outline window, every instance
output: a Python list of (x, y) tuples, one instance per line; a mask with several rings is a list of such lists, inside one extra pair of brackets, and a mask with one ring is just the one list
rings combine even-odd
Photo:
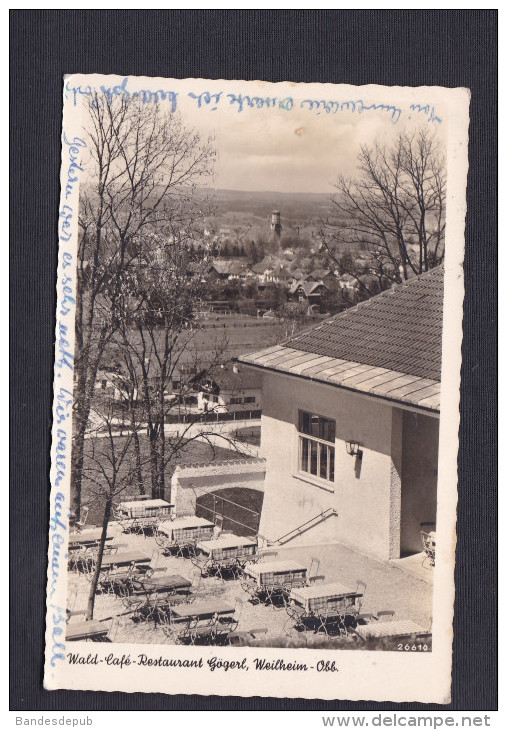
[(299, 467), (300, 471), (306, 472), (326, 481), (334, 482), (334, 472), (336, 421), (317, 415), (299, 410)]
[(249, 396), (245, 397), (243, 402), (246, 403), (254, 403), (256, 399), (255, 398), (254, 396)]
[(231, 397), (230, 400), (230, 404), (232, 405), (241, 404), (242, 402), (242, 398), (240, 397)]

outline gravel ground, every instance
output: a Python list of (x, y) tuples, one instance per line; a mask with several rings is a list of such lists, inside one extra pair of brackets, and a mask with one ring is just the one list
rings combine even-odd
[[(374, 560), (337, 544), (319, 546), (279, 549), (278, 559), (293, 559), (309, 568), (313, 556), (320, 560), (319, 574), (325, 574), (326, 582), (337, 581), (355, 589), (357, 580), (363, 580), (367, 585), (361, 611), (365, 613), (388, 609), (394, 610), (397, 618), (410, 618), (424, 627), (428, 626), (431, 614), (432, 588), (429, 583), (397, 567)], [(266, 627), (268, 631), (261, 639), (263, 645), (283, 646), (289, 637), (302, 646), (310, 646), (317, 641), (322, 646), (322, 634), (316, 635), (312, 633), (301, 634), (290, 627), (285, 609), (277, 610), (271, 606), (250, 604), (238, 580), (222, 581), (213, 577), (202, 579), (198, 589), (234, 605), (237, 598), (244, 600), (239, 609), (239, 631), (262, 627)], [(169, 641), (161, 628), (152, 622), (136, 623), (127, 614), (121, 617), (114, 641), (120, 643), (161, 644)], [(126, 609), (120, 598), (104, 594), (97, 594), (95, 604), (94, 619), (103, 619), (125, 613)], [(117, 535), (117, 541), (126, 544), (125, 550), (140, 549), (150, 555), (157, 549), (154, 537), (122, 534), (114, 523), (109, 530)], [(157, 567), (162, 568), (170, 574), (178, 574), (192, 580), (193, 565), (189, 559), (160, 556)], [(89, 584), (84, 575), (69, 572), (69, 587), (75, 587), (77, 591), (72, 611), (85, 610), (88, 598)], [(329, 647), (337, 648), (337, 640), (330, 639)], [(84, 616), (74, 616), (71, 621), (82, 621)]]

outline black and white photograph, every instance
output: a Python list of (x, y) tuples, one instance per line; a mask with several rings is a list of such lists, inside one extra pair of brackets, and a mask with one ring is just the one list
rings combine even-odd
[[(359, 699), (445, 701), (450, 685), (465, 200), (467, 157), (468, 96), (465, 89), (362, 87), (305, 84), (91, 76), (67, 76), (64, 91), (51, 480), (45, 687), (185, 693), (185, 673), (166, 686), (163, 670), (211, 668), (214, 683), (224, 663), (236, 670), (234, 694)], [(399, 673), (400, 681), (386, 690), (387, 678), (372, 680), (376, 665)], [(334, 665), (348, 662), (337, 690)]]

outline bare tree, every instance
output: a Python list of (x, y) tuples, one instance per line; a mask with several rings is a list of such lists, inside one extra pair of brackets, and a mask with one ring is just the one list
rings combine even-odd
[(122, 437), (118, 437), (116, 421), (112, 413), (103, 408), (95, 414), (96, 433), (87, 440), (89, 446), (84, 457), (82, 475), (87, 485), (88, 501), (90, 505), (97, 504), (102, 511), (102, 528), (94, 570), (91, 581), (86, 614), (86, 620), (93, 619), (95, 599), (99, 581), (106, 538), (114, 500), (131, 485), (137, 469), (137, 463), (133, 449), (133, 434), (129, 433)]
[[(322, 247), (333, 262), (340, 275), (347, 274), (355, 280), (359, 298), (366, 298), (416, 274), (420, 274), (441, 263), (444, 255), (445, 211), (445, 156), (435, 135), (424, 128), (415, 134), (401, 133), (391, 145), (362, 146), (358, 159), (358, 176), (352, 179), (340, 176), (336, 185), (337, 193), (333, 196), (334, 222), (323, 224), (319, 233)], [(355, 258), (350, 251), (363, 254)]]
[(124, 291), (146, 244), (161, 227), (178, 229), (193, 225), (197, 206), (195, 187), (211, 170), (213, 151), (209, 143), (203, 143), (195, 132), (185, 128), (177, 115), (164, 113), (157, 104), (146, 106), (140, 101), (96, 95), (90, 100), (85, 138), (90, 157), (88, 164), (88, 182), (81, 190), (79, 223), (80, 229), (77, 275), (74, 436), (72, 454), (73, 509), (78, 517), (80, 513), (84, 442), (97, 373), (108, 346), (118, 329), (124, 305)]
[(306, 303), (297, 301), (286, 302), (281, 305), (275, 310), (276, 324), (272, 328), (269, 335), (269, 343), (274, 345), (280, 343), (296, 334), (309, 325), (307, 314), (308, 307)]
[[(197, 315), (206, 290), (205, 275), (208, 270), (213, 250), (195, 249), (186, 233), (180, 232), (179, 237), (153, 239), (131, 279), (129, 289), (124, 298), (125, 306), (124, 315), (115, 340), (127, 367), (130, 393), (137, 392), (142, 402), (143, 421), (147, 432), (150, 454), (151, 493), (154, 498), (164, 497), (166, 468), (179, 452), (188, 438), (191, 424), (179, 429), (177, 435), (170, 439), (166, 438), (166, 417), (174, 409), (186, 411), (186, 400), (196, 390), (199, 381), (212, 375), (224, 358), (227, 343), (223, 338), (208, 342), (206, 355), (195, 348), (196, 338), (202, 328)], [(131, 408), (130, 413), (138, 418), (138, 409)], [(131, 424), (135, 432), (138, 420)]]

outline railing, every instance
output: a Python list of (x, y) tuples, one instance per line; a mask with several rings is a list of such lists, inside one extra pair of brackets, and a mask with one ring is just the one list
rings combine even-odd
[(278, 544), (282, 545), (301, 534), (312, 528), (323, 521), (334, 515), (338, 515), (338, 512), (333, 508), (329, 508), (298, 526), (274, 541), (270, 541), (271, 544)]
[[(196, 505), (196, 515), (199, 510), (203, 510), (209, 513), (212, 521), (220, 527), (223, 527), (224, 520), (226, 520), (242, 527), (255, 535), (258, 533), (258, 526), (260, 519), (260, 512), (251, 509), (239, 503), (233, 501), (213, 492), (209, 492), (206, 496), (213, 496), (213, 507), (207, 507), (199, 501)], [(228, 514), (226, 516), (224, 505), (226, 502), (236, 508), (239, 508), (255, 516), (257, 519), (252, 520), (257, 523), (255, 528), (234, 518)], [(221, 512), (218, 506), (217, 501), (221, 500)], [(199, 495), (199, 497), (205, 495)]]
[(203, 423), (229, 421), (235, 421), (261, 419), (262, 410), (244, 410), (246, 411), (222, 412), (192, 413), (182, 414), (166, 414), (165, 421), (166, 424), (188, 423)]

